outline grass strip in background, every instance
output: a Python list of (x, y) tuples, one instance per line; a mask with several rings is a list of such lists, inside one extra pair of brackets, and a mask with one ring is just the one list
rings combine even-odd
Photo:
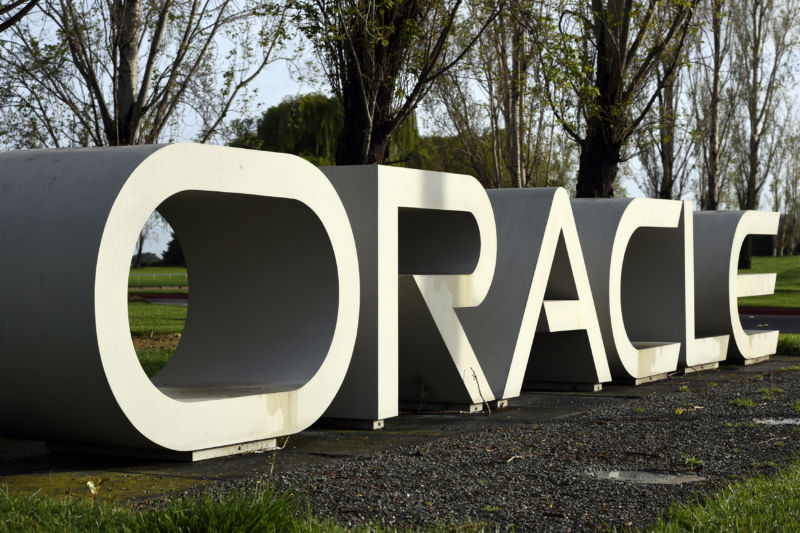
[(751, 268), (747, 270), (741, 270), (740, 273), (750, 274), (757, 273), (777, 273), (775, 294), (766, 296), (757, 296), (739, 299), (737, 304), (741, 307), (758, 307), (771, 308), (800, 309), (800, 255), (796, 256), (768, 257), (751, 257)]
[(184, 286), (188, 285), (187, 269), (184, 267), (144, 267), (140, 268), (130, 268), (128, 287), (146, 287), (169, 286)]
[(128, 292), (130, 296), (141, 294), (173, 295), (188, 295), (188, 286), (186, 287), (172, 288), (165, 288), (129, 287)]
[(721, 491), (701, 503), (683, 504), (673, 505), (665, 517), (647, 530), (659, 533), (676, 532), (737, 532), (748, 533), (758, 531), (796, 531), (800, 522), (800, 460), (772, 477), (759, 476), (730, 484)]
[(142, 302), (128, 302), (128, 311), (131, 334), (135, 336), (147, 336), (180, 333), (183, 329), (187, 313), (187, 307), (179, 305), (165, 305)]

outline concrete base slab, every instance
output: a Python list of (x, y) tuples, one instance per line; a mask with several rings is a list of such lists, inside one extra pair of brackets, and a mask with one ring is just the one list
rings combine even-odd
[(449, 411), (452, 412), (476, 413), (484, 410), (484, 404), (466, 404), (454, 403), (432, 402), (427, 402), (421, 405), (413, 402), (400, 402), (399, 406), (401, 411), (423, 413)]
[(635, 386), (666, 379), (668, 377), (668, 373), (661, 373), (663, 374), (658, 374), (641, 378), (635, 378), (614, 380), (614, 384), (635, 385)]
[(726, 363), (736, 365), (747, 366), (762, 363), (769, 361), (771, 356), (767, 355), (768, 356), (764, 356), (746, 359), (732, 359), (726, 360)]
[(499, 400), (495, 400), (488, 402), (489, 405), (491, 409), (495, 410), (502, 409), (506, 408), (508, 405), (508, 400), (506, 399), (501, 399)]
[(383, 429), (385, 425), (385, 421), (382, 419), (364, 419), (323, 417), (314, 424), (314, 427), (340, 429), (363, 430), (369, 431)]
[(47, 448), (49, 452), (59, 454), (67, 454), (99, 456), (131, 457), (186, 462), (193, 462), (248, 453), (255, 453), (273, 450), (277, 449), (276, 439), (265, 439), (263, 440), (187, 452), (154, 449), (136, 448), (129, 448), (99, 445), (47, 442)]
[(528, 381), (523, 384), (523, 390), (552, 391), (564, 391), (587, 392), (597, 392), (602, 390), (602, 384), (598, 383), (578, 383), (556, 382), (546, 382)]
[(683, 373), (686, 374), (702, 371), (716, 369), (720, 366), (718, 362), (714, 362), (712, 363), (707, 363), (683, 368)]

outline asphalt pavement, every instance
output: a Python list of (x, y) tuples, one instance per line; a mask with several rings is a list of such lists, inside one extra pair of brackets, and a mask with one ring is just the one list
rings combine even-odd
[(794, 314), (757, 314), (741, 313), (740, 318), (743, 328), (747, 330), (778, 330), (782, 333), (800, 334), (800, 315)]

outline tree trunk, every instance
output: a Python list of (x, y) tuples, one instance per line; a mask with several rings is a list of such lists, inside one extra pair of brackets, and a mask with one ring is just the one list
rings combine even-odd
[(526, 167), (523, 153), (524, 137), (524, 92), (526, 84), (525, 78), (527, 67), (524, 55), (525, 44), (522, 27), (515, 24), (512, 29), (511, 64), (511, 70), (507, 85), (508, 94), (507, 103), (508, 107), (507, 114), (506, 135), (508, 142), (509, 163), (512, 181), (513, 185), (518, 188), (524, 188), (527, 184)]
[(342, 109), (344, 118), (342, 128), (337, 140), (335, 158), (337, 165), (350, 165), (367, 164), (373, 127), (373, 118), (369, 115), (364, 103), (358, 95), (359, 91), (357, 82), (353, 81), (342, 88)]
[(595, 80), (597, 92), (593, 108), (586, 120), (586, 137), (580, 142), (581, 150), (576, 189), (576, 197), (593, 198), (606, 198), (613, 197), (613, 183), (616, 178), (622, 145), (617, 134), (618, 131), (623, 131), (627, 117), (622, 109), (623, 73), (622, 61), (626, 53), (620, 46), (627, 41), (624, 21), (628, 20), (630, 5), (620, 0), (613, 0), (606, 3), (596, 0), (592, 0), (594, 15), (593, 31), (597, 49)]
[(707, 134), (708, 152), (708, 158), (706, 172), (706, 189), (701, 199), (701, 208), (705, 210), (717, 210), (719, 199), (719, 174), (720, 152), (719, 123), (719, 111), (721, 96), (722, 44), (721, 37), (722, 0), (713, 0), (712, 5), (713, 60), (712, 73), (712, 84), (709, 104), (710, 114)]
[(136, 107), (136, 103), (138, 87), (138, 75), (139, 47), (138, 42), (140, 14), (140, 0), (118, 0), (115, 4), (115, 15), (118, 19), (119, 32), (117, 46), (119, 72), (115, 95), (115, 131), (107, 136), (111, 145), (134, 145), (139, 123), (139, 113)]
[(139, 237), (137, 241), (137, 250), (135, 264), (135, 268), (141, 268), (142, 264), (143, 247), (145, 240), (145, 233), (141, 232)]
[(621, 146), (617, 142), (609, 141), (611, 134), (600, 120), (593, 120), (594, 124), (590, 123), (588, 128), (586, 137), (581, 143), (581, 149), (577, 179), (576, 194), (577, 198), (608, 198), (613, 197), (613, 183), (616, 177), (620, 160)]
[(661, 163), (662, 167), (661, 182), (658, 192), (658, 197), (662, 199), (672, 199), (676, 195), (674, 191), (675, 177), (674, 167), (675, 157), (675, 128), (676, 124), (675, 107), (676, 102), (675, 93), (675, 77), (674, 73), (664, 81), (663, 92), (660, 105), (658, 110), (660, 135), (659, 136)]
[(757, 200), (759, 188), (758, 184), (759, 180), (759, 151), (760, 145), (758, 133), (755, 128), (751, 128), (751, 132), (749, 142), (748, 165), (748, 174), (746, 180), (746, 188), (740, 208), (744, 210), (754, 210), (758, 208), (757, 204)]

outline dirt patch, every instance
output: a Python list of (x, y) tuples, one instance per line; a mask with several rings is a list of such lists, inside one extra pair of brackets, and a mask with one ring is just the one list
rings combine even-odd
[(136, 336), (132, 337), (134, 346), (137, 353), (150, 350), (169, 350), (174, 351), (177, 347), (181, 337), (181, 334), (168, 334), (149, 337), (142, 337)]

